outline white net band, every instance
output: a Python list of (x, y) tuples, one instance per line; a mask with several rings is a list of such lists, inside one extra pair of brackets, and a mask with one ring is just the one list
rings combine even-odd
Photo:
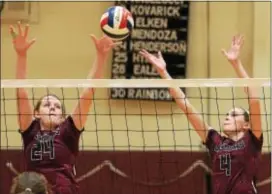
[(27, 79), (21, 80), (9, 79), (1, 80), (1, 88), (64, 88), (84, 88), (88, 87), (99, 88), (120, 88), (118, 87), (127, 88), (157, 88), (180, 87), (187, 88), (200, 87), (204, 88), (211, 87), (246, 87), (250, 86), (259, 87), (271, 87), (271, 78), (250, 78), (246, 79), (232, 78), (224, 78), (222, 79)]

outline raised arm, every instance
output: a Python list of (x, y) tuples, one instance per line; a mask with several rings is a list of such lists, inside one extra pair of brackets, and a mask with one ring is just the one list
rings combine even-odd
[[(258, 138), (260, 138), (262, 133), (261, 120), (261, 110), (259, 92), (258, 94), (257, 88), (253, 87), (249, 87), (245, 88), (245, 90), (249, 98), (249, 106), (250, 122), (252, 133)], [(234, 36), (232, 42), (230, 49), (227, 51), (223, 49), (222, 48), (222, 52), (225, 56), (229, 62), (230, 62), (236, 73), (239, 78), (249, 78), (249, 76), (243, 66), (241, 61), (239, 57), (241, 48), (242, 48), (244, 40), (243, 36), (239, 35), (238, 36)]]
[[(23, 29), (20, 23), (18, 23), (18, 32), (16, 33), (14, 28), (12, 25), (10, 28), (10, 33), (12, 37), (13, 41), (14, 48), (17, 54), (16, 59), (17, 63), (16, 64), (16, 79), (25, 79), (26, 77), (27, 56), (27, 52), (30, 47), (32, 46), (35, 41), (35, 39), (34, 39), (30, 41), (27, 40), (29, 28), (28, 24), (24, 29)], [(29, 101), (27, 93), (25, 89), (23, 88), (17, 88), (16, 91), (17, 98), (18, 120), (19, 125), (20, 129), (22, 132), (26, 130), (30, 125), (33, 119), (33, 109), (31, 104)]]
[[(190, 103), (183, 92), (180, 88), (169, 88), (170, 94), (171, 94), (178, 106), (186, 115), (188, 119), (200, 137), (203, 142), (205, 142), (208, 133), (207, 133), (210, 128), (208, 124), (205, 122), (203, 118), (197, 110)], [(162, 56), (161, 52), (158, 53), (158, 56), (153, 55), (149, 53), (145, 50), (143, 50), (139, 53), (143, 56), (157, 69), (157, 71), (162, 78), (167, 79), (172, 79), (172, 78), (169, 74), (166, 69), (166, 64)]]
[[(111, 50), (117, 43), (115, 43), (109, 38), (105, 36), (104, 35), (101, 39), (97, 39), (95, 36), (91, 35), (91, 37), (95, 45), (96, 49), (96, 59), (91, 70), (90, 71), (88, 77), (88, 79), (98, 79), (102, 77), (103, 72), (104, 68), (104, 64)], [(94, 94), (94, 88), (85, 88), (82, 93), (79, 100), (71, 116), (78, 130), (81, 130), (84, 126), (86, 122), (89, 110), (91, 106), (92, 102), (92, 98)]]

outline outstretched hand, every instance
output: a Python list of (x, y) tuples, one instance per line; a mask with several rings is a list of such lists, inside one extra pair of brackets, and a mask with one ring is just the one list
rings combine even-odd
[(115, 46), (120, 44), (120, 42), (115, 42), (110, 38), (104, 35), (103, 37), (99, 39), (94, 36), (95, 35), (90, 35), (90, 36), (94, 43), (97, 51), (98, 56), (99, 55), (101, 55), (106, 57), (107, 55)]
[(140, 51), (140, 54), (144, 57), (145, 57), (147, 61), (153, 65), (155, 67), (159, 74), (164, 73), (162, 72), (166, 71), (166, 64), (165, 60), (164, 60), (162, 55), (161, 52), (158, 52), (157, 56), (152, 54), (147, 51), (143, 49), (143, 50)]
[(244, 41), (244, 36), (240, 35), (237, 35), (233, 37), (232, 41), (231, 46), (227, 52), (225, 49), (222, 49), (222, 52), (223, 54), (230, 62), (234, 62), (238, 60), (239, 59), (240, 51), (243, 45)]
[(27, 25), (23, 28), (20, 22), (18, 22), (17, 27), (17, 32), (16, 32), (14, 27), (12, 26), (10, 26), (10, 33), (12, 37), (13, 41), (14, 48), (18, 55), (26, 55), (28, 49), (34, 44), (36, 40), (34, 39), (33, 39), (29, 41), (28, 38), (29, 29), (29, 25)]

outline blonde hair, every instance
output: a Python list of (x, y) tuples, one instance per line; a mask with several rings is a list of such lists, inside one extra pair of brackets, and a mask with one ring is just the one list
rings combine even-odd
[(11, 187), (10, 194), (51, 194), (51, 191), (48, 183), (45, 177), (42, 175), (38, 173), (34, 172), (25, 172), (18, 175), (18, 176), (13, 179), (13, 183)]

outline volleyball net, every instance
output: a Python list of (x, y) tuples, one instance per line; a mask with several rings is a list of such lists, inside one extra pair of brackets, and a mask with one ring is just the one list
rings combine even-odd
[[(56, 94), (61, 100), (65, 106), (67, 113), (71, 112), (80, 98), (80, 94), (83, 89), (89, 87), (95, 88), (95, 94), (92, 98), (92, 105), (85, 128), (80, 140), (80, 150), (86, 154), (79, 156), (84, 160), (91, 160), (84, 166), (79, 166), (85, 170), (78, 170), (78, 181), (89, 180), (88, 186), (93, 185), (90, 181), (106, 167), (117, 176), (147, 186), (158, 186), (177, 182), (186, 183), (186, 177), (190, 177), (195, 168), (200, 168), (206, 172), (211, 173), (208, 162), (205, 158), (207, 155), (205, 147), (189, 122), (185, 114), (181, 111), (167, 92), (162, 95), (169, 95), (170, 101), (158, 100), (159, 91), (166, 90), (166, 88), (184, 88), (187, 98), (203, 117), (208, 124), (222, 133), (222, 124), (227, 112), (234, 107), (242, 107), (249, 110), (249, 99), (244, 91), (244, 87), (256, 87), (260, 94), (262, 126), (264, 136), (263, 153), (271, 153), (271, 86), (269, 77), (254, 79), (181, 79), (170, 80), (154, 79), (150, 80), (138, 79), (129, 80), (107, 79), (95, 80), (63, 79), (1, 80), (1, 150), (8, 152), (12, 150), (22, 150), (22, 141), (18, 129), (17, 119), (18, 115), (16, 105), (16, 88), (25, 88), (33, 105), (43, 96), (47, 94)], [(258, 187), (266, 187), (271, 181), (271, 177), (269, 164), (261, 166), (261, 179)], [(7, 154), (1, 158), (10, 166), (15, 166), (16, 161), (12, 161), (12, 156)], [(137, 175), (137, 168), (132, 166), (136, 164), (135, 160), (142, 165), (142, 171), (146, 172)], [(107, 155), (110, 153), (125, 153), (126, 158), (121, 159), (117, 156)], [(127, 93), (138, 90), (139, 95), (129, 99)], [(94, 158), (92, 154), (88, 156), (88, 152), (99, 152), (100, 159)], [(112, 98), (118, 91), (124, 92), (118, 95), (123, 98), (118, 99)], [(131, 164), (131, 168), (122, 166), (126, 161)], [(200, 178), (193, 177), (187, 179), (195, 182)], [(194, 193), (196, 188), (192, 186), (190, 193)], [(149, 96), (149, 101), (143, 98)], [(155, 172), (149, 172), (152, 167)], [(150, 91), (144, 90), (152, 87)]]

